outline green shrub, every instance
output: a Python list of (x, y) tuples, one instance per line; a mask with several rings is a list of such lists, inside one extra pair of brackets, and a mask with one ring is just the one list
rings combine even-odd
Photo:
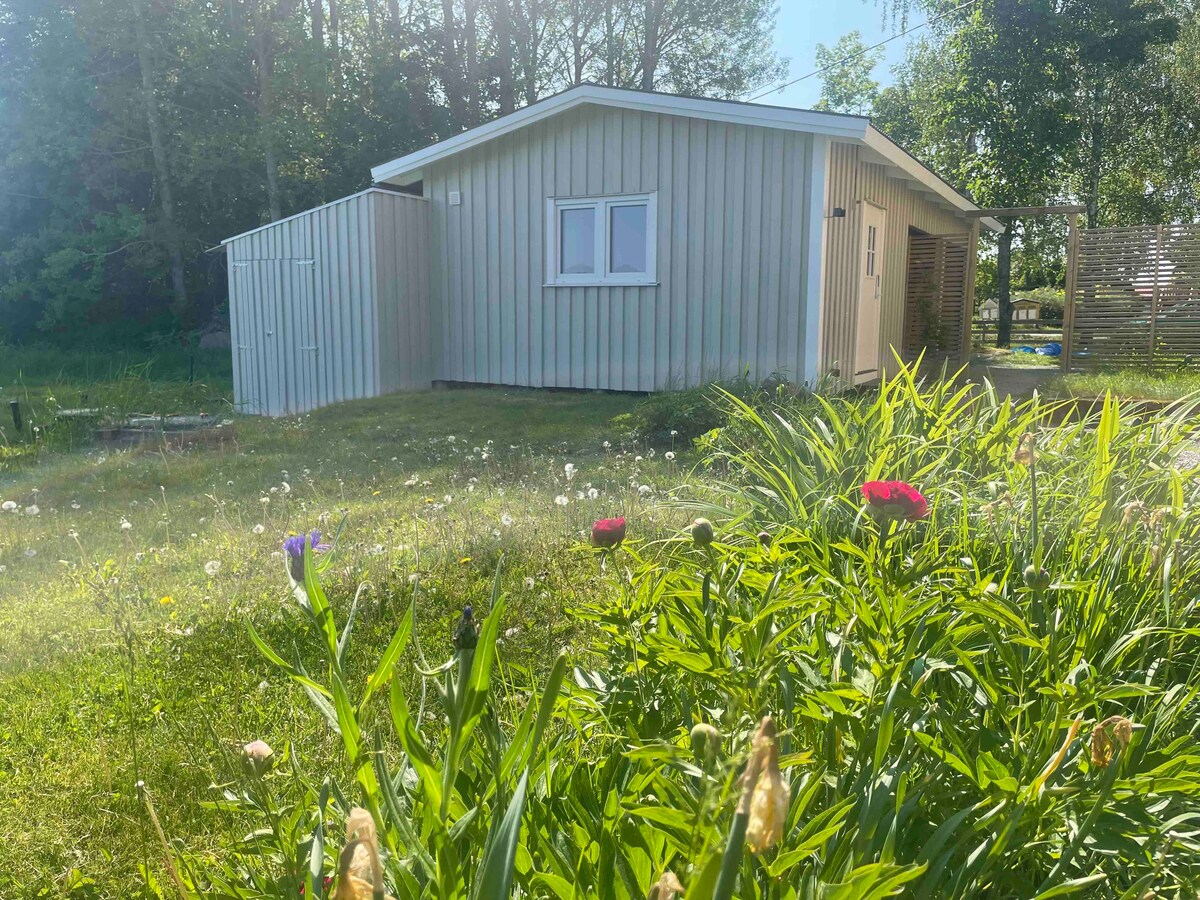
[(649, 394), (633, 410), (614, 419), (613, 424), (631, 439), (651, 446), (666, 447), (687, 446), (695, 439), (728, 422), (724, 407), (716, 401), (721, 394), (729, 394), (756, 405), (766, 403), (777, 397), (790, 396), (795, 392), (784, 379), (770, 378), (760, 385), (744, 378), (686, 389), (662, 391)]

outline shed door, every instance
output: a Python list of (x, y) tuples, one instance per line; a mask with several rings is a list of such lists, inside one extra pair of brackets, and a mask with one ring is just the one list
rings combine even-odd
[(874, 380), (879, 375), (881, 306), (884, 257), (884, 234), (886, 223), (886, 210), (869, 202), (862, 202), (862, 230), (859, 263), (860, 268), (855, 351), (854, 384)]
[(239, 355), (240, 383), (239, 399), (241, 410), (248, 413), (274, 416), (304, 412), (317, 406), (318, 369), (317, 331), (313, 266), (310, 260), (284, 259), (253, 259), (235, 262), (236, 315), (238, 320), (236, 351)]
[(279, 415), (287, 410), (287, 387), (284, 369), (284, 345), (282, 305), (285, 263), (275, 260), (243, 260), (234, 263), (234, 283), (236, 291), (236, 313), (239, 324), (236, 348), (240, 363), (241, 381), (238, 404), (243, 412), (261, 415)]
[(282, 307), (284, 311), (286, 346), (285, 351), (288, 391), (288, 412), (296, 414), (307, 412), (324, 404), (319, 395), (319, 333), (314, 285), (315, 275), (315, 264), (313, 259), (293, 259), (284, 261)]

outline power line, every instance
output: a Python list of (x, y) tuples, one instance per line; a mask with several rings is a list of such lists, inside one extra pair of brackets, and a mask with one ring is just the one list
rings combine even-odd
[(747, 99), (751, 102), (784, 89), (807, 79), (823, 73), (831, 69), (862, 56), (891, 42), (937, 22), (965, 9), (978, 4), (982, 0), (966, 0), (968, 1), (957, 7), (890, 37), (872, 46), (863, 49), (805, 75), (771, 88)]

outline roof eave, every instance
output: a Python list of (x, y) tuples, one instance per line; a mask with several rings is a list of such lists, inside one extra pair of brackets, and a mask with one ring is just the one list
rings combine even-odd
[[(869, 125), (865, 139), (866, 145), (923, 187), (939, 196), (952, 206), (961, 212), (976, 212), (981, 208), (896, 143), (873, 125)], [(1003, 225), (993, 218), (985, 217), (978, 220), (986, 227), (995, 232), (1003, 231)]]

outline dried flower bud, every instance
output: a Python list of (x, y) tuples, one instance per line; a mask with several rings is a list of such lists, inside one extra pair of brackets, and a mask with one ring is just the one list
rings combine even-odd
[(1114, 715), (1100, 723), (1094, 728), (1091, 739), (1091, 761), (1094, 766), (1105, 768), (1110, 764), (1116, 754), (1124, 751), (1132, 740), (1132, 722), (1124, 716)]
[(674, 900), (675, 896), (684, 893), (684, 888), (675, 874), (669, 871), (665, 871), (654, 885), (652, 885), (647, 895), (647, 900)]
[(1023, 578), (1027, 587), (1038, 590), (1047, 590), (1051, 584), (1051, 577), (1049, 572), (1043, 568), (1040, 569), (1031, 564), (1024, 569), (1023, 574)]
[(1013, 454), (1013, 461), (1019, 465), (1030, 466), (1040, 457), (1036, 450), (1036, 440), (1034, 434), (1030, 433), (1025, 433), (1021, 438), (1017, 447)]
[(704, 518), (698, 518), (693, 521), (690, 530), (694, 544), (699, 547), (705, 547), (709, 545), (713, 542), (715, 535), (714, 528), (710, 521)]
[(1126, 527), (1136, 522), (1140, 522), (1145, 521), (1147, 508), (1145, 503), (1141, 501), (1134, 501), (1124, 505), (1121, 526)]
[(338, 882), (334, 900), (368, 900), (383, 893), (382, 865), (379, 856), (376, 826), (369, 811), (360, 807), (354, 807), (349, 814), (346, 827), (346, 843), (339, 857)]
[(749, 768), (752, 772), (757, 767), (758, 775), (750, 800), (746, 837), (747, 845), (752, 852), (758, 854), (777, 844), (782, 839), (785, 821), (790, 803), (790, 791), (779, 767), (776, 725), (771, 717), (764, 717), (752, 744), (753, 758)]

